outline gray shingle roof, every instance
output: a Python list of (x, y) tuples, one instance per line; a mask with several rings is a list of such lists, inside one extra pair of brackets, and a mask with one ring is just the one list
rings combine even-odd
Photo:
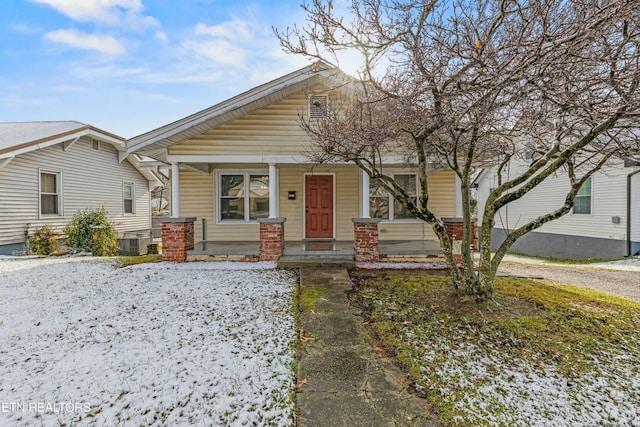
[(58, 135), (77, 130), (87, 126), (86, 124), (75, 121), (44, 121), (40, 122), (4, 122), (0, 123), (0, 150), (5, 149)]

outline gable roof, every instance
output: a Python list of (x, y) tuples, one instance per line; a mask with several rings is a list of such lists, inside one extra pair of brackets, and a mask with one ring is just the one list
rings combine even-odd
[(0, 159), (7, 158), (75, 139), (87, 135), (112, 144), (120, 152), (126, 152), (125, 139), (89, 125), (75, 121), (43, 121), (41, 122), (6, 122), (0, 123)]
[(198, 135), (272, 104), (301, 91), (319, 82), (328, 80), (340, 87), (347, 85), (354, 80), (338, 69), (329, 66), (323, 63), (315, 63), (306, 67), (254, 88), (199, 112), (128, 140), (127, 145), (129, 153), (137, 153), (155, 157), (161, 157), (165, 149), (177, 143)]
[(126, 139), (92, 126), (76, 121), (39, 121), (37, 122), (0, 122), (0, 169), (8, 164), (16, 156), (58, 144), (73, 142), (79, 138), (86, 136), (108, 143), (115, 147), (119, 154), (118, 162), (126, 160), (130, 163), (149, 181), (162, 181), (158, 178), (156, 169), (161, 165), (156, 160), (128, 154), (126, 150)]

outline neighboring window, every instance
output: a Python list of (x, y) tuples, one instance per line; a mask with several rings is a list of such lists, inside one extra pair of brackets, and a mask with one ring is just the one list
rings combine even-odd
[(309, 118), (326, 118), (328, 111), (328, 96), (324, 95), (312, 95), (309, 99)]
[[(391, 219), (413, 219), (415, 218), (401, 203), (397, 201), (376, 181), (371, 181), (370, 186), (370, 213), (372, 218)], [(415, 174), (395, 174), (393, 177), (397, 184), (405, 190), (411, 197), (416, 204), (417, 202), (417, 180)]]
[(269, 177), (267, 173), (239, 172), (228, 173), (219, 173), (219, 221), (252, 221), (258, 218), (264, 218), (268, 217), (269, 211)]
[(134, 214), (135, 184), (128, 182), (123, 183), (123, 210), (124, 214)]
[(60, 173), (44, 172), (40, 172), (40, 213), (43, 215), (61, 215), (60, 202), (60, 192), (61, 186)]
[(92, 142), (92, 149), (97, 150), (101, 149), (100, 148), (100, 141), (96, 139), (92, 139), (91, 144)]
[(592, 179), (588, 178), (582, 186), (576, 195), (574, 202), (574, 206), (573, 211), (574, 214), (591, 214), (592, 187)]

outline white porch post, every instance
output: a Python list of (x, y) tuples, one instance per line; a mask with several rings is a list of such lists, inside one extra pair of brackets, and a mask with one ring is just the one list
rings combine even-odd
[(180, 205), (179, 200), (180, 196), (179, 185), (179, 163), (171, 163), (171, 217), (176, 218), (180, 217)]
[(455, 174), (455, 217), (458, 218), (462, 218), (463, 214), (462, 201), (461, 180), (459, 176)]
[(370, 218), (370, 178), (368, 174), (364, 171), (365, 170), (361, 171), (362, 177), (362, 213), (361, 218)]
[(269, 218), (278, 218), (277, 200), (278, 202), (277, 187), (277, 172), (275, 163), (269, 163)]

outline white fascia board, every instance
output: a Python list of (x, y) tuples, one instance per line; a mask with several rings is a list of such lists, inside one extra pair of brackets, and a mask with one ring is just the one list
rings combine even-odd
[(280, 164), (303, 163), (311, 163), (303, 156), (278, 155), (274, 156), (252, 155), (170, 155), (166, 157), (168, 163), (233, 163), (273, 163)]
[[(293, 164), (314, 164), (311, 160), (303, 155), (168, 155), (166, 158), (167, 163), (258, 163)], [(406, 158), (399, 156), (386, 156), (381, 159), (383, 165), (408, 165)], [(330, 164), (352, 164), (352, 162), (337, 161)]]
[(5, 157), (13, 157), (33, 151), (42, 149), (62, 143), (67, 143), (66, 146), (67, 149), (81, 137), (89, 135), (111, 144), (119, 151), (126, 150), (124, 141), (121, 141), (108, 135), (88, 129), (84, 129), (77, 132), (59, 137), (41, 143), (28, 146), (5, 153), (4, 154)]

